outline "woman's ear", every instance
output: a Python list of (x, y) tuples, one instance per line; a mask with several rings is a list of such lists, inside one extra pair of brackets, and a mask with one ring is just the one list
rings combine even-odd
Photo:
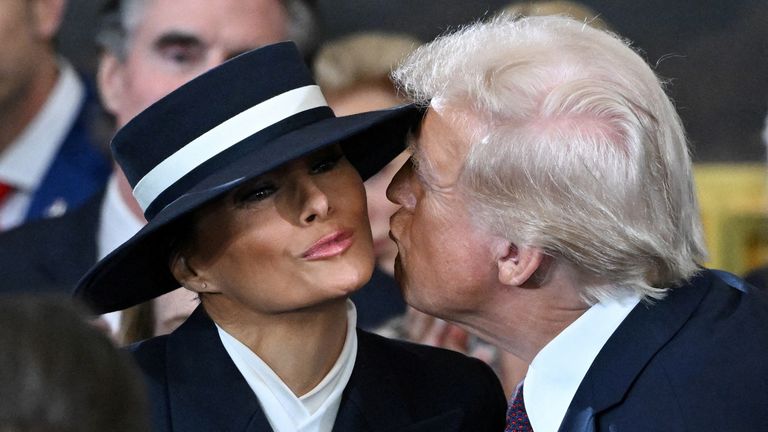
[(177, 254), (171, 259), (170, 268), (171, 272), (174, 277), (182, 286), (191, 291), (198, 293), (210, 293), (215, 291), (212, 286), (206, 282), (205, 278), (198, 274), (183, 255)]
[(499, 282), (505, 285), (512, 286), (522, 286), (530, 281), (541, 267), (545, 256), (543, 252), (537, 248), (524, 246), (520, 247), (508, 241), (506, 249), (506, 253), (497, 260)]

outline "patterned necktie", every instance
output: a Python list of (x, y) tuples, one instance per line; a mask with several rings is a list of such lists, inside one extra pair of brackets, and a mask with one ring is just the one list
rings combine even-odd
[(523, 394), (523, 387), (521, 384), (514, 398), (507, 411), (505, 432), (534, 432), (528, 418), (524, 403)]

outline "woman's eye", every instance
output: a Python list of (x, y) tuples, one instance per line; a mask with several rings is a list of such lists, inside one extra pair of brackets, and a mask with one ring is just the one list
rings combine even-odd
[(316, 174), (326, 172), (331, 170), (336, 167), (336, 166), (344, 155), (341, 152), (327, 155), (312, 165), (311, 170), (311, 174)]
[(237, 200), (243, 203), (256, 202), (264, 200), (268, 198), (276, 192), (277, 188), (273, 185), (263, 185), (249, 188), (245, 190), (241, 193), (237, 195)]

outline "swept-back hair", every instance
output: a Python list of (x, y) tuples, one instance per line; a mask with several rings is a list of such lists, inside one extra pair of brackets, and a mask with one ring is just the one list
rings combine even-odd
[(536, 246), (559, 260), (565, 260), (585, 274), (610, 283), (585, 288), (585, 297), (592, 303), (627, 288), (650, 298), (661, 298), (669, 288), (692, 276), (706, 255), (692, 177), (691, 163), (684, 131), (676, 111), (650, 67), (620, 37), (559, 15), (516, 19), (503, 16), (489, 22), (474, 24), (416, 50), (393, 75), (412, 101), (464, 117), (473, 139), (461, 176), (461, 185), (472, 201), (478, 223), (520, 245)]

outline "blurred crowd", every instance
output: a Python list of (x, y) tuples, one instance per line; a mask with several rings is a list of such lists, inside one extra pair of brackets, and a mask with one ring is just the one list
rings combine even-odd
[[(70, 299), (71, 291), (92, 266), (138, 232), (147, 221), (132, 193), (127, 174), (114, 162), (108, 146), (113, 133), (159, 99), (204, 72), (251, 49), (286, 40), (296, 41), (335, 115), (344, 116), (401, 105), (406, 100), (389, 76), (402, 60), (426, 41), (414, 34), (376, 31), (356, 32), (325, 40), (316, 2), (300, 0), (109, 0), (95, 22), (81, 24), (98, 28), (95, 41), (82, 41), (98, 46), (95, 71), (79, 70), (60, 53), (58, 32), (68, 6), (66, 0), (9, 0), (0, 2), (0, 268), (0, 388), (4, 395), (0, 404), (0, 430), (148, 431), (145, 417), (123, 413), (148, 411), (134, 365), (116, 348), (174, 331), (199, 305), (198, 293), (181, 288), (125, 310), (95, 316)], [(460, 327), (406, 306), (394, 276), (397, 248), (389, 236), (389, 220), (398, 207), (385, 196), (388, 185), (410, 155), (407, 149), (365, 183), (376, 264), (371, 281), (350, 297), (357, 307), (357, 326), (388, 337), (452, 349), (483, 360), (495, 370), (508, 397), (514, 394), (528, 363)], [(711, 264), (744, 276), (758, 289), (768, 289), (768, 170), (765, 159), (748, 164), (701, 164), (695, 167)], [(599, 11), (568, 1), (524, 2), (487, 13), (514, 16), (567, 15), (587, 25), (621, 34)], [(740, 112), (727, 112), (718, 121), (738, 119)], [(768, 117), (761, 135), (768, 146)], [(716, 82), (709, 82), (713, 92), (724, 92)], [(765, 95), (763, 117), (768, 111), (768, 94)], [(713, 58), (711, 62), (729, 62), (723, 58)]]

